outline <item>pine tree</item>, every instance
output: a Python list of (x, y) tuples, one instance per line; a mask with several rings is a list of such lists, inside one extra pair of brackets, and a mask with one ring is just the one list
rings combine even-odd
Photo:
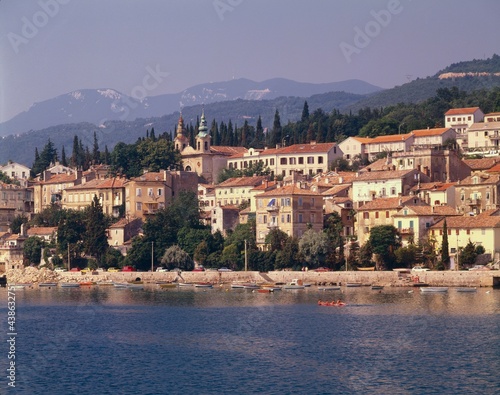
[(257, 121), (255, 136), (255, 142), (253, 145), (254, 148), (263, 148), (265, 143), (265, 139), (264, 132), (262, 125), (262, 120), (260, 114)]
[(108, 247), (108, 244), (106, 235), (107, 221), (103, 213), (102, 207), (98, 197), (95, 194), (91, 204), (87, 209), (85, 219), (85, 232), (83, 236), (83, 242), (85, 251), (88, 255), (95, 256), (98, 262), (100, 262)]
[(102, 163), (106, 165), (109, 165), (110, 163), (110, 154), (107, 145), (105, 145), (105, 150), (102, 159)]

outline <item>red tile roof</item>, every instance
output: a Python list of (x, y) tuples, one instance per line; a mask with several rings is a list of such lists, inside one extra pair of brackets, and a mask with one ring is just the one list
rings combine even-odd
[(317, 196), (321, 197), (322, 195), (320, 193), (311, 191), (311, 190), (298, 187), (296, 184), (291, 184), (268, 191), (261, 194), (256, 195), (256, 197), (278, 196), (299, 195)]
[(478, 107), (470, 107), (466, 108), (456, 108), (448, 110), (445, 114), (446, 115), (457, 115), (468, 114), (472, 114), (478, 110), (480, 110), (480, 108)]
[(248, 186), (255, 187), (263, 183), (267, 178), (267, 176), (255, 176), (253, 177), (244, 177), (230, 178), (217, 185), (216, 187), (246, 187)]
[(438, 136), (443, 134), (448, 131), (452, 129), (453, 128), (434, 128), (430, 129), (426, 129), (414, 130), (411, 133), (416, 137), (417, 137)]
[(212, 146), (211, 145), (210, 150), (212, 153), (230, 156), (237, 154), (242, 154), (247, 152), (248, 150), (244, 147), (240, 147), (220, 146)]
[(495, 158), (491, 157), (493, 158), (470, 159), (463, 159), (463, 162), (468, 165), (471, 169), (476, 171), (479, 170), (486, 170), (492, 168), (496, 163), (500, 162), (500, 158)]
[(411, 173), (416, 172), (416, 169), (410, 169), (406, 170), (382, 171), (372, 171), (360, 172), (359, 175), (352, 180), (353, 183), (359, 181), (363, 182), (366, 181), (382, 180), (393, 179), (401, 179)]
[[(408, 207), (410, 211), (414, 213), (417, 216), (462, 216), (462, 214), (457, 213), (453, 207), (447, 205), (437, 206), (432, 206), (426, 205), (424, 206), (414, 206)], [(399, 217), (406, 216), (402, 213), (402, 209), (393, 217)]]
[(411, 189), (413, 191), (444, 191), (451, 187), (456, 185), (458, 183), (452, 182), (454, 183), (448, 183), (436, 182), (434, 183), (421, 183), (418, 185), (413, 186)]
[(56, 232), (57, 231), (57, 227), (32, 227), (34, 228), (29, 228), (27, 231), (28, 236), (50, 235)]
[(413, 205), (413, 200), (417, 198), (417, 204), (422, 204), (419, 198), (414, 196), (405, 196), (401, 197), (383, 198), (378, 198), (368, 202), (358, 208), (358, 211), (378, 210), (387, 209), (397, 209), (403, 207), (403, 205)]
[[(490, 214), (495, 214), (497, 210), (491, 210), (487, 213), (482, 213), (483, 215), (476, 216), (472, 216), (464, 215), (466, 216), (448, 217), (446, 219), (448, 229), (473, 229), (492, 228), (496, 228), (500, 227), (500, 216), (496, 215), (487, 215)], [(431, 226), (431, 229), (442, 229), (444, 219)]]
[(384, 143), (395, 142), (404, 141), (414, 136), (410, 133), (406, 134), (400, 134), (388, 135), (378, 136), (372, 139), (369, 143), (370, 144), (375, 144)]

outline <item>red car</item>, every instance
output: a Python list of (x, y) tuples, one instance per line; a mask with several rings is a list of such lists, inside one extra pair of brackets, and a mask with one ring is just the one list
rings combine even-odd
[(324, 267), (319, 267), (315, 269), (314, 270), (314, 271), (319, 272), (327, 272), (331, 271), (331, 269)]
[(121, 271), (124, 272), (131, 272), (138, 271), (132, 266), (124, 266)]
[(197, 267), (193, 269), (193, 272), (201, 272), (205, 271), (205, 268), (200, 266), (201, 267)]
[(70, 271), (71, 272), (77, 272), (81, 271), (81, 269), (77, 267), (73, 267), (75, 268), (71, 268)]

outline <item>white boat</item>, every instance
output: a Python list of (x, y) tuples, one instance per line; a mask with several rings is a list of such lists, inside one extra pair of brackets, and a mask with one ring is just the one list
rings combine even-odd
[(195, 282), (194, 287), (199, 288), (211, 288), (214, 286), (210, 283), (196, 283)]
[(181, 287), (190, 287), (194, 285), (193, 283), (178, 283), (178, 286)]
[(477, 291), (478, 290), (474, 287), (458, 287), (460, 288), (456, 288), (456, 290), (457, 292), (472, 293)]
[(448, 287), (421, 287), (420, 290), (423, 293), (443, 293), (448, 292)]
[(65, 288), (78, 288), (80, 287), (80, 283), (59, 283), (60, 287)]
[(242, 283), (232, 283), (230, 287), (233, 289), (242, 289), (244, 288), (244, 284)]
[(361, 287), (362, 285), (362, 283), (358, 282), (347, 282), (346, 285), (346, 287)]
[(11, 284), (13, 285), (8, 285), (8, 289), (11, 290), (24, 290), (26, 287), (26, 285), (22, 284)]
[(371, 288), (373, 290), (381, 290), (385, 287), (382, 285), (372, 285)]
[(332, 291), (339, 290), (342, 288), (339, 286), (324, 286), (322, 287), (318, 287), (318, 291)]
[(259, 285), (255, 284), (244, 284), (243, 287), (245, 289), (259, 289), (260, 287)]
[(122, 289), (127, 288), (129, 284), (127, 283), (113, 283), (113, 285), (115, 288), (119, 288)]

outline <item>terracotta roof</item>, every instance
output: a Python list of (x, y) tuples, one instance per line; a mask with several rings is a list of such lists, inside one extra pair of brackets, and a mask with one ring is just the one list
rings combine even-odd
[(415, 137), (419, 137), (436, 136), (441, 135), (448, 131), (452, 129), (453, 128), (433, 128), (431, 129), (426, 129), (414, 130), (411, 132)]
[(374, 138), (364, 137), (351, 137), (361, 143), (365, 144), (370, 143), (373, 139)]
[(382, 158), (360, 169), (359, 172), (362, 173), (369, 171), (386, 171), (390, 170), (393, 166), (396, 166), (396, 163), (392, 163), (392, 159), (389, 158), (390, 162), (388, 164), (388, 158)]
[[(483, 185), (500, 184), (500, 174), (475, 173), (461, 180), (457, 187), (462, 186), (466, 186)], [(478, 183), (473, 182), (474, 178), (479, 178)]]
[(463, 162), (469, 166), (472, 170), (486, 170), (491, 168), (498, 162), (500, 162), (500, 158), (483, 158), (479, 159), (463, 159)]
[(285, 147), (278, 149), (278, 154), (293, 154), (308, 153), (312, 153), (327, 152), (333, 149), (338, 144), (334, 143), (317, 143), (313, 144), (296, 144)]
[[(465, 215), (467, 216), (447, 217), (446, 220), (448, 229), (462, 229), (485, 228), (496, 228), (500, 227), (500, 216), (496, 215), (489, 215), (471, 216)], [(444, 219), (431, 226), (432, 229), (442, 229)], [(492, 210), (495, 212), (496, 210)]]
[(299, 195), (318, 196), (322, 196), (320, 193), (312, 191), (308, 189), (300, 188), (295, 184), (291, 184), (268, 191), (255, 196), (258, 197), (276, 196), (295, 195)]
[(164, 182), (164, 173), (162, 172), (148, 172), (136, 177), (130, 179), (133, 181), (139, 182), (142, 181), (157, 181)]
[(334, 196), (333, 201), (335, 204), (339, 204), (348, 202), (352, 202), (352, 199), (348, 197), (335, 197)]
[(444, 191), (451, 187), (456, 185), (457, 183), (454, 182), (452, 183), (433, 182), (435, 183), (421, 183), (418, 185), (413, 186), (411, 189), (413, 191)]
[(44, 185), (51, 184), (57, 184), (71, 182), (75, 182), (76, 178), (75, 174), (68, 174), (62, 173), (60, 174), (56, 174), (52, 175), (50, 179), (46, 181), (40, 181), (39, 183)]
[(396, 209), (400, 208), (404, 205), (410, 206), (413, 202), (413, 199), (417, 198), (417, 204), (422, 204), (419, 198), (414, 196), (402, 196), (404, 197), (381, 198), (377, 198), (373, 200), (366, 203), (358, 208), (358, 211), (378, 210), (387, 209)]
[(359, 181), (385, 180), (390, 179), (395, 179), (402, 178), (407, 175), (417, 171), (414, 169), (409, 169), (407, 170), (381, 171), (373, 171), (360, 172), (359, 175), (352, 180), (353, 183)]
[(29, 228), (27, 231), (28, 236), (50, 235), (57, 231), (57, 227), (32, 227), (34, 228)]
[(277, 185), (278, 184), (274, 181), (270, 181), (269, 183), (268, 181), (267, 187), (264, 181), (262, 184), (255, 186), (257, 187), (252, 188), (252, 191), (264, 191), (268, 189), (272, 189), (276, 187)]
[(314, 177), (313, 184), (320, 186), (331, 186), (341, 184), (347, 184), (352, 183), (356, 176), (356, 172), (350, 172), (345, 171), (341, 172), (334, 172), (322, 173), (321, 175)]
[[(417, 216), (462, 216), (462, 214), (457, 213), (453, 207), (447, 205), (437, 206), (432, 206), (427, 205), (423, 206), (411, 206), (407, 208)], [(401, 210), (393, 217), (401, 217), (405, 216)]]
[(350, 188), (350, 186), (348, 185), (336, 185), (321, 193), (324, 196), (328, 196), (335, 195)]
[(220, 154), (224, 155), (229, 156), (237, 154), (242, 154), (248, 151), (245, 147), (240, 147), (220, 146), (211, 146), (210, 149), (211, 152), (216, 154)]
[(386, 143), (404, 141), (414, 136), (410, 133), (406, 134), (402, 134), (388, 135), (378, 136), (372, 139), (369, 143), (370, 144)]
[(127, 180), (123, 178), (109, 178), (105, 179), (95, 179), (82, 184), (67, 188), (65, 190), (75, 190), (96, 189), (100, 189), (119, 188), (123, 187)]
[(250, 186), (254, 187), (263, 183), (267, 178), (267, 176), (254, 176), (252, 177), (244, 177), (230, 178), (217, 185), (216, 187), (243, 187)]
[(500, 173), (500, 163), (496, 163), (495, 165), (488, 169), (485, 170), (489, 173)]
[(485, 117), (490, 116), (500, 116), (500, 112), (493, 112), (485, 114)]
[(500, 129), (500, 122), (496, 121), (497, 122), (480, 122), (474, 123), (469, 127), (468, 132), (475, 131), (475, 130), (479, 131), (486, 130), (484, 131), (495, 129)]
[(457, 115), (468, 114), (472, 114), (478, 110), (480, 110), (480, 108), (478, 107), (470, 107), (466, 108), (456, 108), (448, 110), (445, 114), (446, 115)]

